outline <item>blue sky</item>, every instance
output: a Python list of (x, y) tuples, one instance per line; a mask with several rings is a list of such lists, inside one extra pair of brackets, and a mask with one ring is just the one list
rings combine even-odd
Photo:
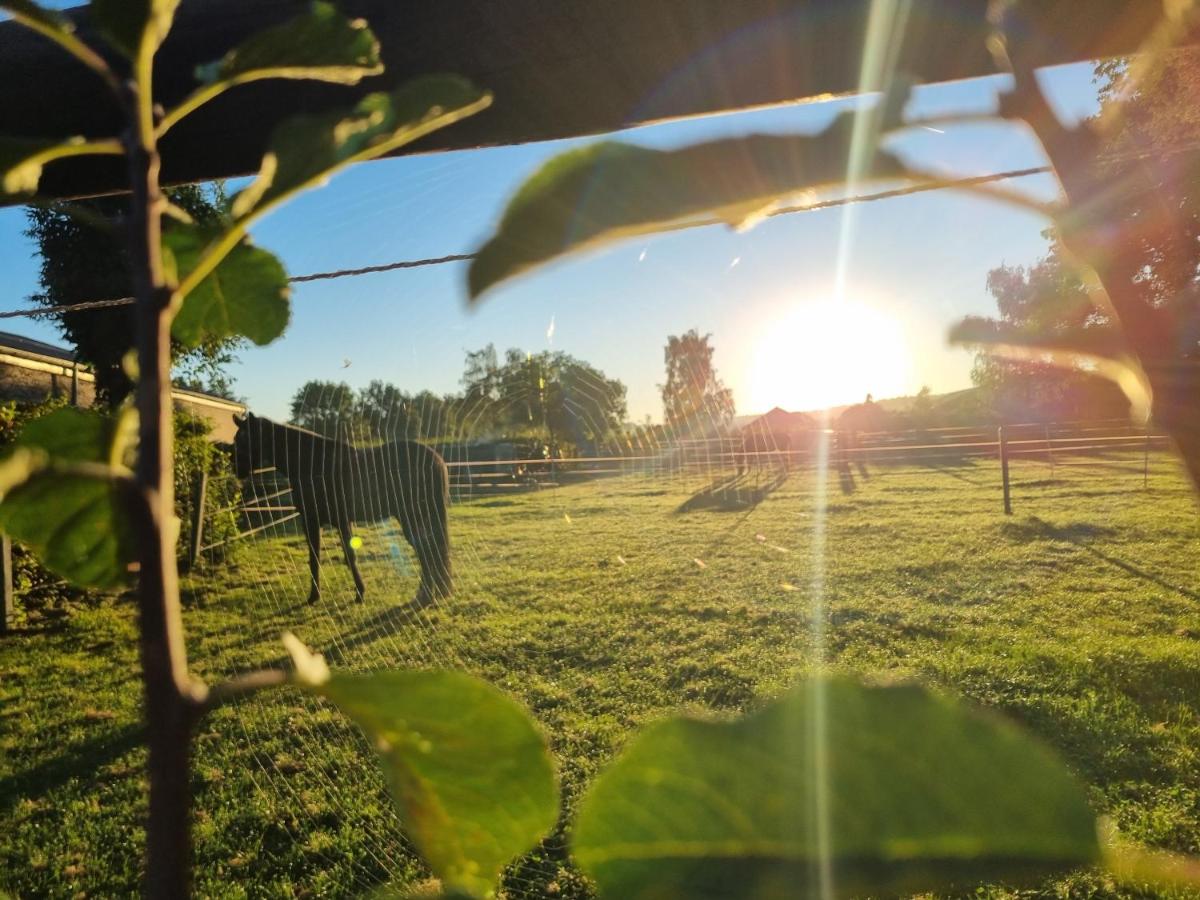
[[(960, 316), (995, 310), (984, 286), (987, 271), (1000, 263), (1031, 263), (1045, 250), (1044, 221), (1016, 209), (949, 191), (772, 219), (743, 234), (715, 227), (639, 240), (569, 260), (496, 291), (475, 311), (465, 306), (465, 265), (456, 264), (295, 286), (292, 326), (275, 345), (244, 350), (234, 372), (237, 392), (262, 414), (282, 417), (297, 386), (310, 379), (344, 380), (357, 387), (379, 378), (409, 390), (456, 391), (464, 353), (488, 343), (534, 351), (552, 347), (584, 359), (628, 384), (630, 418), (661, 417), (656, 385), (663, 380), (662, 348), (667, 336), (693, 328), (712, 333), (719, 375), (733, 388), (740, 413), (776, 404), (798, 406), (815, 397), (832, 404), (860, 400), (862, 388), (805, 368), (815, 343), (869, 374), (876, 396), (915, 392), (923, 384), (938, 392), (969, 386), (970, 353), (945, 346), (946, 329)], [(275, 214), (255, 230), (254, 240), (280, 254), (293, 274), (471, 251), (480, 243), (515, 187), (544, 160), (574, 143), (559, 142), (379, 161), (359, 166)], [(1018, 126), (985, 124), (909, 132), (892, 147), (928, 168), (968, 175), (1038, 165), (1044, 161), (1034, 142)], [(632, 130), (621, 137), (659, 148), (717, 136), (753, 132), (810, 132), (822, 127), (852, 99), (690, 120)], [(867, 304), (885, 322), (883, 340), (898, 349), (904, 368), (875, 371), (881, 355), (856, 347), (842, 335), (798, 325), (793, 310), (831, 294), (845, 215), (848, 253), (846, 297)], [(19, 308), (36, 284), (36, 263), (20, 209), (0, 209), (1, 309)], [(999, 77), (918, 89), (909, 112), (911, 116), (993, 109)], [(1058, 108), (1070, 118), (1091, 114), (1097, 106), (1090, 65), (1045, 71), (1042, 78)], [(779, 392), (751, 386), (765, 346), (773, 349)], [(44, 340), (59, 341), (51, 325), (10, 319), (4, 328)], [(1012, 183), (1045, 197), (1054, 191), (1048, 176)], [(794, 342), (779, 329), (796, 328)]]

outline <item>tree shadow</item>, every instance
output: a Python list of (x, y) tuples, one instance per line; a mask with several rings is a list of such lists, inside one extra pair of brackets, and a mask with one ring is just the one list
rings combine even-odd
[(787, 481), (788, 475), (787, 471), (777, 470), (765, 481), (759, 481), (756, 472), (753, 478), (750, 473), (728, 475), (717, 479), (684, 501), (676, 510), (676, 514), (704, 510), (723, 512), (733, 512), (754, 508)]
[(99, 769), (124, 755), (144, 742), (144, 730), (140, 724), (131, 724), (98, 738), (73, 746), (64, 753), (25, 770), (0, 779), (0, 810), (8, 810), (22, 797), (43, 797), (72, 779), (83, 777), (105, 777), (97, 773)]
[(1041, 539), (1062, 541), (1072, 544), (1090, 555), (1134, 577), (1175, 593), (1186, 599), (1200, 602), (1200, 593), (1167, 581), (1162, 577), (1139, 567), (1090, 544), (1087, 540), (1115, 536), (1118, 530), (1105, 526), (1095, 525), (1088, 523), (1073, 523), (1063, 526), (1055, 526), (1037, 517), (1030, 517), (1025, 523), (1004, 523), (1001, 527), (1002, 533), (1011, 540), (1022, 543), (1027, 543)]

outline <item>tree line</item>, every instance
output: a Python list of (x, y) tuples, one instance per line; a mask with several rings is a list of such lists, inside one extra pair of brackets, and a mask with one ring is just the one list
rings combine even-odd
[(377, 379), (357, 391), (344, 382), (311, 380), (298, 389), (291, 402), (291, 422), (322, 434), (361, 443), (402, 439), (452, 441), (464, 439), (538, 440), (553, 454), (598, 452), (621, 433), (627, 413), (626, 386), (591, 364), (560, 351), (527, 352), (511, 347), (501, 358), (492, 343), (482, 349), (466, 352), (460, 392), (439, 394), (429, 390), (410, 392)]

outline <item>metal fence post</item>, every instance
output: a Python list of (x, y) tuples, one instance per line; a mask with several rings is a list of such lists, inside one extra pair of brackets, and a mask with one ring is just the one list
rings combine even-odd
[(1050, 436), (1049, 426), (1047, 423), (1044, 427), (1046, 448), (1049, 461), (1051, 479), (1055, 478), (1055, 463), (1053, 449)]
[(14, 616), (14, 600), (12, 550), (11, 540), (7, 534), (0, 536), (0, 591), (3, 595), (2, 604), (0, 611), (0, 634), (7, 633), (13, 624)]
[(207, 468), (200, 468), (194, 483), (192, 498), (193, 503), (188, 563), (189, 569), (193, 568), (198, 561), (202, 543), (204, 516), (204, 511), (208, 474)]
[(1012, 511), (1010, 487), (1009, 461), (1008, 456), (1007, 441), (1004, 426), (999, 426), (998, 433), (999, 454), (1003, 486), (1003, 493), (1004, 511), (1006, 515), (1011, 515)]

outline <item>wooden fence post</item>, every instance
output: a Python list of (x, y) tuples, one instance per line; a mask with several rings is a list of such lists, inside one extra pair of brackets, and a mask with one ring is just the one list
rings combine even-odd
[(13, 623), (14, 615), (13, 571), (11, 538), (6, 534), (0, 536), (0, 591), (3, 595), (0, 608), (0, 634), (7, 633)]
[(1012, 510), (1010, 488), (1009, 463), (1008, 456), (1007, 441), (1004, 426), (999, 426), (998, 431), (999, 456), (1000, 460), (1003, 488), (1004, 513), (1011, 516)]
[(188, 563), (189, 570), (195, 566), (198, 560), (202, 543), (205, 504), (208, 473), (206, 468), (202, 468), (198, 473), (194, 483), (192, 498), (193, 503)]

